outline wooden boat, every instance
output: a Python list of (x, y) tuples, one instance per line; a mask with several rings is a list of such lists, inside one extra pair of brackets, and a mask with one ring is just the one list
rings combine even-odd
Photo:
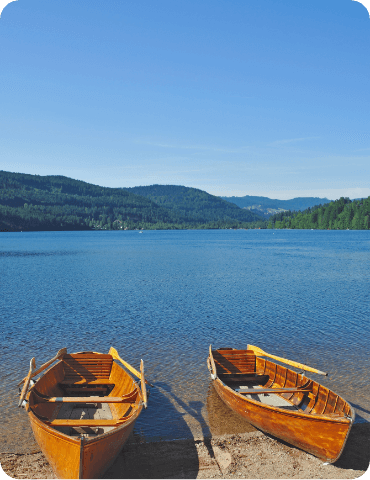
[[(68, 354), (66, 349), (61, 349), (54, 358), (37, 369), (33, 357), (29, 373), (19, 384), (24, 383), (19, 403), (26, 408), (35, 438), (58, 478), (100, 478), (105, 471), (113, 462), (131, 433), (136, 421), (147, 401), (143, 360), (140, 373), (119, 357), (117, 351), (111, 348), (108, 354), (93, 352), (83, 352)], [(32, 385), (31, 379), (56, 361), (58, 361)], [(130, 374), (122, 366), (140, 378), (140, 387)]]
[[(224, 402), (233, 410), (249, 421), (252, 425), (329, 463), (335, 462), (341, 455), (355, 417), (354, 411), (350, 404), (334, 392), (305, 375), (306, 370), (326, 375), (325, 373), (304, 365), (269, 354), (256, 347), (249, 345), (246, 350), (238, 350), (229, 348), (213, 350), (210, 346), (207, 362), (216, 391)], [(300, 373), (267, 359), (259, 358), (263, 355), (305, 370)]]

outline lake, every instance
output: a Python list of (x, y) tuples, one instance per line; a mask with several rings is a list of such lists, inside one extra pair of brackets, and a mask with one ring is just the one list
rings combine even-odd
[(0, 233), (1, 349), (0, 403), (2, 452), (31, 451), (34, 444), (26, 413), (17, 407), (18, 397), (16, 383), (28, 373), (30, 358), (35, 357), (37, 367), (53, 356), (60, 348), (67, 347), (69, 353), (92, 349), (106, 354), (113, 345), (123, 358), (137, 368), (142, 357), (145, 364), (146, 376), (156, 387), (151, 389), (148, 408), (140, 417), (135, 426), (135, 436), (152, 442), (160, 439), (197, 438), (214, 432), (214, 420), (222, 409), (212, 391), (206, 361), (209, 345), (243, 348), (249, 343), (276, 355), (301, 362), (329, 373), (329, 377), (311, 376), (346, 398), (356, 409), (356, 422), (368, 422), (370, 418), (369, 397), (370, 345), (370, 231), (263, 230), (191, 230), (185, 231), (117, 231)]

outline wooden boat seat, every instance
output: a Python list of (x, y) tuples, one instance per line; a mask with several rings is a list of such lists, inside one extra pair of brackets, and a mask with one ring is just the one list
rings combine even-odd
[(119, 397), (107, 396), (83, 396), (85, 397), (77, 396), (69, 397), (65, 396), (59, 397), (51, 397), (43, 394), (38, 391), (34, 387), (34, 394), (38, 402), (55, 403), (71, 403), (75, 404), (79, 403), (83, 404), (90, 403), (133, 403), (138, 393), (138, 389), (136, 388), (130, 392), (126, 394)]
[(61, 389), (66, 395), (66, 396), (70, 395), (85, 396), (91, 394), (107, 396), (115, 388), (115, 384), (108, 379), (99, 379), (90, 381), (82, 380), (75, 381), (67, 379), (65, 379), (57, 385), (61, 388)]
[(44, 420), (44, 423), (52, 427), (115, 427), (127, 422), (135, 414), (137, 410), (137, 406), (130, 406), (132, 407), (127, 411), (131, 413), (129, 415), (125, 414), (125, 415), (119, 418), (105, 419), (94, 419), (88, 418), (82, 419), (58, 418), (54, 419)]
[(110, 426), (114, 427), (126, 421), (126, 419), (88, 419), (84, 420), (78, 419), (56, 419), (51, 421), (45, 421), (44, 423), (52, 427), (67, 427), (65, 426), (74, 427), (99, 427)]
[(128, 398), (122, 397), (113, 397), (105, 396), (107, 397), (93, 396), (89, 396), (87, 397), (53, 397), (43, 398), (42, 401), (50, 403), (83, 403), (81, 404), (90, 403), (132, 403), (133, 401), (132, 397)]
[(69, 396), (74, 395), (74, 398), (82, 396), (93, 395), (97, 395), (108, 396), (115, 386), (115, 384), (110, 382), (109, 380), (107, 381), (96, 380), (91, 382), (81, 381), (72, 384), (67, 380), (62, 381), (64, 382), (59, 382), (58, 385), (63, 392), (64, 392), (65, 396)]

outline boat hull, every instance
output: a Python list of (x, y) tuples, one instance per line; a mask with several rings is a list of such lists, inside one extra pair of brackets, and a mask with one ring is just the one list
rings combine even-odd
[[(341, 455), (355, 417), (354, 411), (349, 403), (326, 387), (300, 373), (278, 364), (258, 357), (253, 349), (239, 350), (231, 348), (222, 348), (212, 351), (211, 345), (207, 362), (216, 391), (224, 403), (254, 426), (263, 431), (301, 449), (329, 463), (335, 462)], [(286, 359), (287, 363), (304, 366)]]
[(58, 478), (84, 478), (86, 479), (101, 478), (104, 473), (113, 463), (131, 434), (140, 411), (130, 420), (130, 422), (94, 439), (79, 439), (72, 438), (46, 425), (35, 416), (29, 409), (28, 414), (34, 437)]
[[(58, 478), (100, 478), (115, 460), (131, 433), (144, 405), (142, 390), (129, 373), (118, 364), (114, 362), (111, 354), (101, 354), (97, 352), (81, 352), (67, 355), (65, 351), (59, 361), (42, 375), (28, 392), (24, 403), (35, 439)], [(145, 381), (141, 376), (141, 384)]]
[(266, 433), (270, 434), (315, 456), (326, 462), (332, 463), (336, 461), (341, 454), (348, 436), (352, 423), (349, 419), (331, 419), (326, 416), (313, 416), (288, 411), (284, 411), (248, 399), (238, 394), (224, 384), (219, 378), (214, 381), (214, 386), (221, 399), (233, 410), (249, 421), (252, 425)]

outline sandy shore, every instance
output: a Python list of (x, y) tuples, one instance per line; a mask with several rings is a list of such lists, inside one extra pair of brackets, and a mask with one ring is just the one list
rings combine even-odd
[[(370, 424), (365, 424), (354, 425), (342, 456), (335, 464), (327, 465), (313, 456), (281, 442), (258, 431), (228, 435), (215, 436), (201, 440), (183, 440), (164, 442), (143, 443), (139, 441), (126, 444), (116, 461), (103, 477), (112, 479), (137, 478), (149, 479), (154, 478), (262, 478), (294, 478), (309, 479), (313, 478), (350, 479), (361, 477), (369, 469), (370, 455)], [(0, 461), (3, 469), (11, 478), (37, 478), (41, 479), (56, 478), (43, 454), (39, 451), (25, 454), (0, 453)]]

